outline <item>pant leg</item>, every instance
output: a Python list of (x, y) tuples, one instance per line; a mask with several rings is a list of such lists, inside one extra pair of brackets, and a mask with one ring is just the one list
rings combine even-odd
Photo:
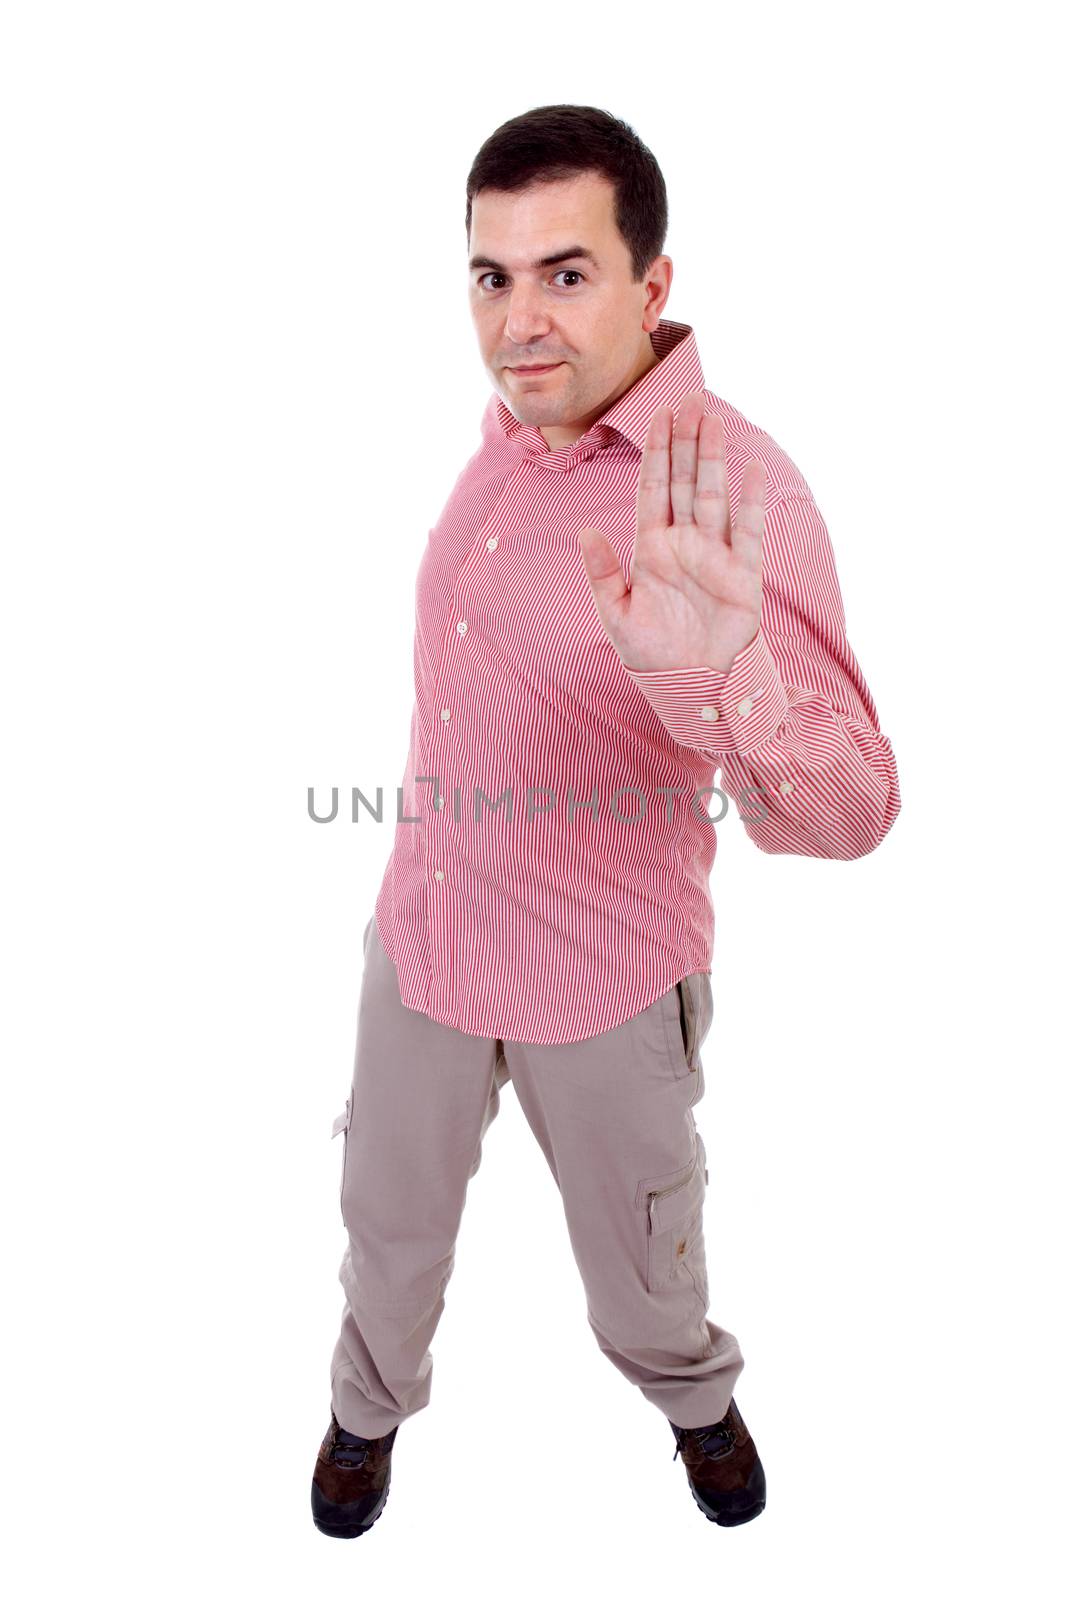
[(651, 1402), (682, 1427), (718, 1421), (725, 1414), (744, 1361), (735, 1335), (708, 1319), (708, 1282), (703, 1225), (706, 1151), (691, 1109), (703, 1094), (703, 1065), (699, 1048), (711, 1019), (710, 977), (698, 972), (675, 986), (632, 1019), (587, 1041), (555, 1046), (504, 1043), (515, 1094), (545, 1154), (561, 1194), (573, 1250), (584, 1283), (590, 1324), (602, 1352)]
[(366, 932), (354, 1070), (346, 1113), (338, 1120), (344, 1136), (340, 1207), (349, 1238), (339, 1274), (347, 1299), (331, 1366), (332, 1406), (341, 1426), (364, 1437), (379, 1437), (429, 1403), (433, 1365), (429, 1347), (444, 1307), (444, 1292), (454, 1266), (455, 1247), (469, 1179), (480, 1165), (482, 1138), (499, 1110), (499, 1091), (509, 1075), (498, 1042), (466, 1035), (405, 1007), (400, 999), (395, 967), (381, 944), (373, 916)]

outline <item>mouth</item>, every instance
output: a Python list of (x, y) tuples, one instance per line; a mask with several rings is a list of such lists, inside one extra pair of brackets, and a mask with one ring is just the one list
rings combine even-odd
[(559, 362), (549, 364), (522, 366), (515, 366), (507, 369), (521, 376), (536, 376), (553, 370), (564, 363)]

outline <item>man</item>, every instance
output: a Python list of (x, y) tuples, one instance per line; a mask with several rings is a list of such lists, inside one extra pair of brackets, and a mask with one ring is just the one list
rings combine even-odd
[(334, 1131), (345, 1135), (340, 1204), (349, 1239), (340, 1273), (347, 1301), (332, 1365), (332, 1413), (311, 1486), (315, 1524), (328, 1535), (359, 1536), (384, 1508), (397, 1427), (430, 1401), (432, 1336), (441, 1314), (469, 1177), (510, 1080), (559, 1189), (595, 1336), (606, 1356), (667, 1417), (698, 1505), (719, 1526), (749, 1521), (765, 1506), (765, 1473), (733, 1395), (744, 1362), (735, 1336), (710, 1320), (702, 1226), (707, 1154), (692, 1113), (704, 1090), (700, 1048), (711, 1021), (712, 906), (706, 889), (716, 838), (704, 800), (716, 776), (761, 850), (850, 859), (873, 850), (900, 809), (895, 759), (848, 641), (829, 537), (805, 479), (773, 440), (705, 386), (692, 328), (663, 318), (673, 267), (663, 252), (668, 207), (659, 165), (627, 125), (592, 107), (550, 105), (504, 123), (479, 151), (467, 183), (470, 302), (481, 355), (496, 393), (482, 415), (482, 444), (463, 468), (428, 543), (416, 580), (415, 705), (395, 843), (367, 930), (352, 1091)]

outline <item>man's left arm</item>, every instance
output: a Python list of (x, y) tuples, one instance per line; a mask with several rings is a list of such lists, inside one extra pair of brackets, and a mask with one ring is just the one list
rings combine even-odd
[(810, 494), (782, 499), (767, 511), (762, 550), (762, 603), (758, 631), (725, 672), (702, 667), (643, 672), (624, 666), (674, 740), (721, 765), (722, 788), (737, 805), (748, 836), (764, 851), (850, 860), (872, 851), (887, 834), (901, 807), (894, 750), (880, 728), (874, 701), (846, 635), (844, 610), (830, 539), (822, 516)]

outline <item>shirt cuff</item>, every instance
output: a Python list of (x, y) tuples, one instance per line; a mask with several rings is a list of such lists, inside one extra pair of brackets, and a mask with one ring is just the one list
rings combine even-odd
[(652, 671), (625, 670), (649, 702), (668, 732), (681, 745), (713, 754), (745, 754), (759, 747), (777, 731), (790, 708), (785, 688), (761, 626), (754, 637), (736, 657), (728, 673), (701, 667)]

